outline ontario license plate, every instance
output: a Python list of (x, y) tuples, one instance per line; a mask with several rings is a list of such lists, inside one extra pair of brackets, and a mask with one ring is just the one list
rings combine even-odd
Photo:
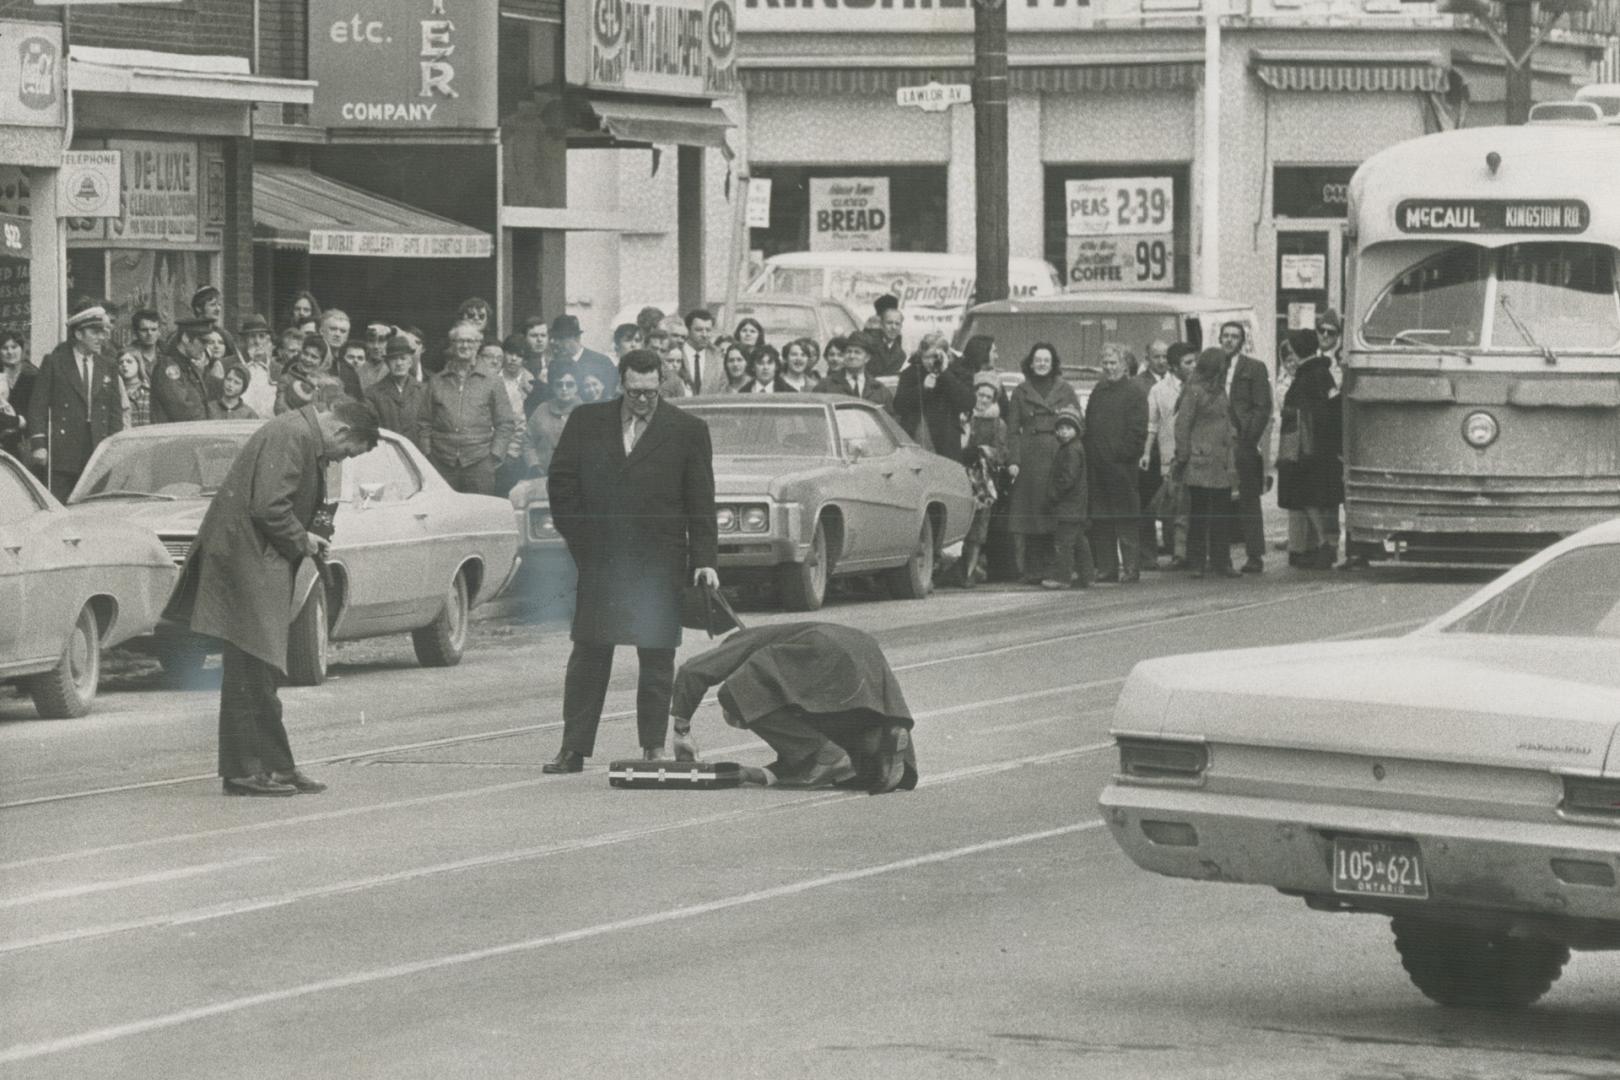
[(1429, 897), (1428, 880), (1417, 843), (1411, 840), (1340, 836), (1333, 840), (1333, 888), (1336, 893), (1420, 899)]

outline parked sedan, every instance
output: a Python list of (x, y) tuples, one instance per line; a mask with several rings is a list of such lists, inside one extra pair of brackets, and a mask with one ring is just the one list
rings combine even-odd
[(1104, 816), (1121, 848), (1141, 867), (1167, 876), (1271, 886), (1319, 911), (1391, 915), (1396, 948), (1412, 981), (1427, 996), (1446, 1005), (1507, 1007), (1532, 1004), (1556, 981), (1572, 949), (1620, 949), (1620, 743), (1620, 523), (1619, 519), (1573, 536), (1516, 568), (1431, 624), (1400, 639), (1286, 646), (1156, 659), (1136, 665), (1116, 707), (1119, 771), (1100, 797)]
[[(678, 407), (706, 421), (713, 441), (721, 576), (728, 583), (751, 577), (773, 578), (784, 607), (812, 611), (822, 606), (829, 580), (834, 576), (879, 573), (896, 598), (924, 598), (931, 590), (936, 551), (964, 539), (974, 511), (971, 490), (961, 464), (919, 448), (888, 414), (867, 402), (842, 395), (784, 394), (683, 398)], [(552, 524), (541, 480), (514, 494), (528, 549), (538, 554), (563, 551), (563, 542)]]
[[(378, 446), (367, 454), (330, 466), (327, 491), (340, 502), (325, 586), (311, 588), (291, 629), (287, 674), (294, 685), (315, 685), (325, 680), (329, 642), (410, 632), (419, 662), (432, 667), (458, 664), (466, 645), (470, 609), (505, 588), (516, 568), (518, 538), (505, 500), (454, 492), (415, 446), (399, 435), (384, 430)], [(241, 448), (263, 421), (209, 421), (140, 427), (114, 435), (99, 447), (69, 498), (69, 515), (83, 521), (129, 521), (156, 536), (169, 553), (170, 581), (177, 577), (212, 497)], [(174, 674), (183, 676), (202, 662), (196, 641), (160, 627), (154, 643), (161, 661)]]
[(174, 571), (164, 548), (146, 530), (115, 520), (88, 522), (76, 520), (18, 461), (0, 451), (0, 683), (17, 682), (31, 695), (39, 716), (46, 718), (78, 717), (88, 713), (98, 689), (101, 651), (153, 629), (170, 592)]

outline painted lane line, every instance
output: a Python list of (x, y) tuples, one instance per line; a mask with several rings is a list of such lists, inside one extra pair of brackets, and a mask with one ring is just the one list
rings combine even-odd
[(312, 996), (419, 975), (701, 917), (736, 908), (797, 897), (808, 892), (1103, 828), (1102, 821), (1085, 821), (923, 854), (879, 865), (846, 870), (709, 901), (598, 924), (569, 931), (355, 973), (223, 1001), (55, 1039), (14, 1045), (0, 1051), (0, 1065), (52, 1056), (201, 1021)]
[[(865, 793), (844, 791), (817, 791), (767, 804), (749, 806), (699, 817), (601, 834), (561, 843), (507, 851), (309, 888), (267, 897), (69, 930), (27, 939), (0, 942), (0, 955), (46, 946), (72, 944), (125, 932), (185, 925), (248, 914), (330, 896), (345, 895), (441, 875), (563, 855), (649, 838), (663, 833), (746, 818), (761, 818), (832, 803), (850, 803)], [(929, 787), (1077, 757), (1114, 746), (1109, 742), (975, 765), (922, 778), (919, 787)], [(764, 744), (752, 743), (716, 749), (715, 754), (763, 748)]]
[[(1006, 654), (1056, 643), (1151, 628), (1162, 624), (1244, 611), (1349, 591), (1368, 589), (1373, 586), (1357, 584), (1305, 591), (1234, 606), (1182, 613), (1105, 628), (1085, 631), (948, 657), (937, 657), (894, 668), (897, 673), (958, 661)], [(370, 750), (306, 759), (306, 765), (351, 762), (366, 758), (430, 748), (502, 738), (561, 728), (561, 721), (548, 721), (542, 723), (443, 738)], [(212, 773), (190, 775), (31, 798), (0, 803), (0, 810), (214, 780), (218, 777)], [(636, 712), (632, 709), (602, 714), (602, 721), (611, 722), (633, 718)], [(703, 707), (713, 707), (713, 701), (706, 701)]]
[(38, 893), (0, 899), (0, 909), (10, 909), (36, 903), (73, 898), (145, 885), (186, 879), (253, 864), (273, 861), (273, 856), (253, 856), (226, 861), (155, 872), (135, 877), (89, 883), (58, 888)]

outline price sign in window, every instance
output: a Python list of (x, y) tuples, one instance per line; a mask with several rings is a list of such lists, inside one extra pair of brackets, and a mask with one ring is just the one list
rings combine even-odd
[(1066, 241), (1065, 284), (1070, 291), (1142, 290), (1168, 290), (1174, 287), (1174, 255), (1173, 238), (1169, 235), (1070, 236)]
[(1172, 233), (1174, 224), (1173, 181), (1169, 176), (1084, 179), (1065, 181), (1065, 198), (1068, 236), (1103, 236), (1158, 235)]

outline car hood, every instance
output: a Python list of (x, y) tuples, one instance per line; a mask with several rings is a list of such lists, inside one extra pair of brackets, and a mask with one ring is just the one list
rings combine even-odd
[(1509, 767), (1620, 769), (1620, 755), (1611, 749), (1620, 720), (1620, 671), (1614, 642), (1591, 639), (1425, 634), (1393, 639), (1297, 645), (1169, 657), (1138, 663), (1121, 695), (1116, 724), (1121, 731), (1202, 737), (1209, 741), (1440, 760)]
[(813, 479), (818, 475), (839, 471), (840, 464), (837, 458), (793, 458), (758, 456), (718, 456), (713, 460), (717, 497), (729, 497), (766, 494), (777, 495), (784, 485), (792, 481)]
[(67, 513), (80, 520), (102, 522), (116, 521), (146, 528), (159, 535), (195, 535), (212, 500), (205, 498), (188, 498), (172, 501), (129, 499), (106, 499), (67, 507)]

